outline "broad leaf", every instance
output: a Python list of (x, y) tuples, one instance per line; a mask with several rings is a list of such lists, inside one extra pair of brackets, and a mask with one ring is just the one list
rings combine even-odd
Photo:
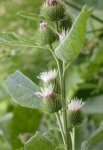
[(22, 72), (17, 71), (16, 72), (7, 78), (6, 82), (6, 86), (10, 94), (14, 101), (21, 105), (22, 106), (28, 107), (31, 108), (35, 108), (40, 109), (42, 107), (42, 103), (43, 103), (41, 99), (36, 96), (35, 91), (36, 93), (39, 89), (39, 87), (28, 78), (21, 73)]
[(66, 37), (63, 42), (61, 42), (59, 46), (56, 48), (55, 52), (58, 58), (65, 62), (65, 63), (73, 61), (77, 56), (79, 53), (80, 52), (85, 40), (86, 26), (87, 20), (89, 16), (91, 13), (91, 8), (89, 11), (86, 6), (84, 7), (83, 8), (81, 12), (75, 21), (67, 36)]
[(25, 12), (21, 11), (16, 14), (24, 18), (36, 21), (40, 22), (42, 18), (38, 15), (34, 13), (30, 12)]
[(25, 149), (26, 150), (44, 150), (42, 149), (47, 150), (53, 150), (53, 146), (54, 148), (53, 143), (51, 143), (46, 137), (45, 139), (45, 135), (44, 137), (41, 133), (37, 132), (36, 133), (32, 138), (31, 136), (30, 140), (24, 145)]
[(81, 149), (82, 150), (93, 150), (91, 149), (95, 148), (95, 146), (98, 146), (96, 145), (102, 142), (103, 142), (103, 126), (102, 126), (98, 128), (91, 136), (88, 140), (83, 142)]
[(20, 36), (13, 32), (9, 32), (7, 33), (0, 33), (0, 43), (4, 44), (8, 44), (17, 46), (30, 47), (39, 48), (44, 49), (44, 47), (39, 47), (41, 46), (34, 45), (34, 40), (27, 39), (25, 38), (21, 38)]

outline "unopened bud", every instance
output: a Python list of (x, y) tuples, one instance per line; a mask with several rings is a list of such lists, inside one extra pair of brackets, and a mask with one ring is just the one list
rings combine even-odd
[(43, 22), (41, 23), (40, 24), (40, 31), (42, 31), (48, 28), (48, 27), (47, 23)]
[(43, 22), (41, 23), (40, 24), (39, 29), (36, 35), (36, 43), (39, 45), (49, 45), (56, 41), (58, 39), (58, 35), (53, 31), (54, 30), (50, 28), (47, 23)]

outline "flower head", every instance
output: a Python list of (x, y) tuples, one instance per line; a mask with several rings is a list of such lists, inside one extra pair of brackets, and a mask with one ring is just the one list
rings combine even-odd
[(51, 82), (51, 81), (55, 80), (56, 76), (57, 76), (57, 72), (54, 68), (54, 70), (51, 70), (47, 72), (46, 71), (41, 73), (40, 74), (38, 77), (40, 79), (45, 83)]
[(41, 91), (40, 92), (36, 92), (35, 94), (40, 97), (44, 99), (45, 100), (52, 99), (54, 95), (53, 88), (54, 90), (54, 86), (51, 84), (50, 83), (47, 87), (41, 88)]
[(39, 31), (42, 31), (48, 28), (48, 24), (45, 22), (41, 22), (40, 25), (39, 29), (41, 30)]
[(72, 99), (68, 105), (69, 110), (72, 112), (76, 112), (80, 110), (85, 104), (86, 103), (81, 100), (77, 99), (73, 99), (73, 101)]
[(61, 34), (59, 34), (59, 37), (60, 43), (63, 43), (66, 37), (67, 33), (65, 30), (64, 31), (63, 29)]

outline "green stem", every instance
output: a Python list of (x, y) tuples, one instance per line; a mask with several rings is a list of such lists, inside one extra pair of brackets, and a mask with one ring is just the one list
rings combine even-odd
[(72, 140), (72, 150), (76, 150), (76, 127), (73, 127), (72, 132), (72, 138), (71, 136)]
[[(66, 146), (67, 145), (66, 142), (65, 135), (63, 129), (62, 122), (60, 116), (60, 115), (57, 111), (56, 114), (55, 112), (58, 123), (61, 133), (64, 145)], [(67, 150), (66, 148), (65, 150)]]
[[(65, 91), (65, 63), (63, 63), (63, 67), (62, 80), (62, 100), (64, 105), (64, 109), (65, 107), (66, 109), (66, 104)], [(63, 111), (63, 115), (64, 129), (66, 138), (66, 142), (68, 146), (68, 134), (67, 121), (67, 110), (65, 109)], [(67, 150), (69, 150), (69, 147), (67, 147)]]
[[(63, 63), (62, 72), (61, 69), (60, 62), (59, 61), (55, 55), (52, 45), (49, 45), (50, 49), (49, 49), (53, 56), (57, 64), (58, 68), (60, 81), (61, 93), (61, 100), (63, 101), (64, 107), (65, 108), (66, 106), (65, 90), (65, 63)], [(69, 150), (69, 147), (68, 144), (69, 146), (68, 141), (68, 136), (67, 121), (67, 114), (66, 109), (64, 109), (63, 110), (63, 127), (65, 138), (65, 145), (67, 145), (66, 150)]]

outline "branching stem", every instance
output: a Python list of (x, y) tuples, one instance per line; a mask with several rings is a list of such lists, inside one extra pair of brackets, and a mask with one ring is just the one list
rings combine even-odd
[[(65, 75), (66, 67), (65, 69), (65, 64), (64, 62), (62, 68), (61, 66), (60, 62), (61, 63), (57, 58), (55, 55), (52, 45), (49, 45), (50, 49), (49, 49), (53, 56), (57, 64), (59, 75), (60, 80), (61, 94), (61, 99), (64, 105), (63, 106), (65, 109), (66, 104), (65, 91)], [(69, 150), (68, 141), (68, 136), (67, 121), (67, 112), (66, 111), (68, 110), (64, 109), (63, 108), (63, 114), (62, 112), (63, 116), (62, 114), (63, 118), (63, 124), (62, 128), (61, 128), (62, 122), (60, 123), (61, 118), (60, 118), (59, 114), (56, 114), (56, 116), (57, 116), (59, 121), (58, 121), (60, 125), (59, 125), (61, 129), (61, 130), (62, 137), (65, 145), (67, 145), (65, 150)]]

